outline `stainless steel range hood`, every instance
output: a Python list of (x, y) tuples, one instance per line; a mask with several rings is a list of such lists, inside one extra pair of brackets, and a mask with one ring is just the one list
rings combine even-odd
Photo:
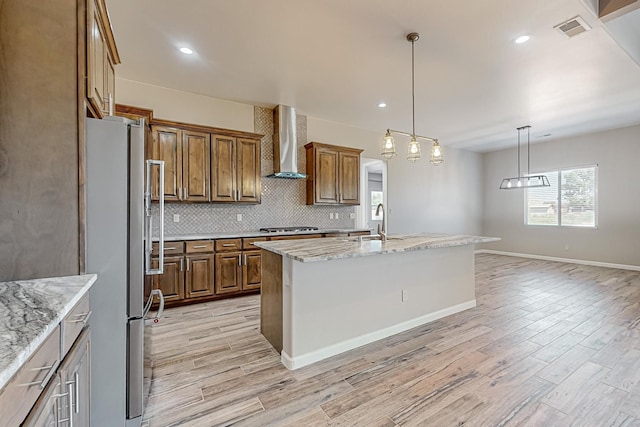
[(278, 105), (274, 110), (274, 135), (273, 139), (274, 151), (274, 173), (270, 177), (297, 179), (305, 179), (307, 175), (297, 171), (297, 144), (296, 121), (296, 115), (295, 108), (283, 105)]

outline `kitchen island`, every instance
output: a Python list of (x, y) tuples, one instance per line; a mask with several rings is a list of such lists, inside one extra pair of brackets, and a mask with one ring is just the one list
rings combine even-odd
[(289, 369), (295, 369), (452, 314), (475, 307), (474, 244), (500, 240), (494, 237), (439, 234), (412, 234), (408, 235), (389, 235), (385, 241), (362, 238), (330, 238), (319, 240), (267, 242), (255, 243), (262, 248), (263, 272), (261, 299), (261, 332), (281, 355), (281, 361)]

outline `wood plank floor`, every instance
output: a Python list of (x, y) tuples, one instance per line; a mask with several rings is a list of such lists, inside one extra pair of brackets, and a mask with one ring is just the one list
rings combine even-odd
[(259, 295), (166, 310), (162, 323), (155, 327), (151, 338), (154, 361), (152, 391), (143, 426), (420, 426), (640, 426), (640, 272), (483, 254), (476, 255), (477, 307), (371, 344), (293, 372), (280, 365), (279, 356), (259, 333)]

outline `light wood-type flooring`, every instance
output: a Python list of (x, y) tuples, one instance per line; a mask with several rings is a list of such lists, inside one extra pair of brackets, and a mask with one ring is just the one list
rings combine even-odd
[(154, 426), (419, 426), (640, 426), (640, 272), (484, 254), (476, 255), (477, 307), (291, 372), (279, 363), (279, 356), (259, 333), (259, 296), (253, 296), (170, 309), (153, 332), (154, 369), (151, 394), (143, 425)]

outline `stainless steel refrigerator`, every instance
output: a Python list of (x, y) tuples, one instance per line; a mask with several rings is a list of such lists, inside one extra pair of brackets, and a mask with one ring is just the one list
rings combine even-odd
[[(163, 186), (163, 165), (161, 161), (144, 161), (144, 123), (117, 117), (108, 117), (101, 120), (86, 118), (86, 207), (87, 223), (86, 248), (87, 254), (86, 271), (99, 275), (89, 294), (93, 313), (89, 323), (92, 332), (91, 353), (91, 423), (93, 427), (140, 426), (150, 383), (149, 346), (144, 346), (145, 336), (154, 323), (145, 318), (155, 295), (160, 300), (160, 308), (155, 316), (160, 317), (163, 305), (162, 292), (145, 290), (144, 274), (160, 274), (162, 270), (162, 258), (158, 269), (152, 270), (150, 261), (152, 236), (150, 187), (151, 167), (159, 167), (159, 185)], [(161, 198), (159, 225), (160, 257), (163, 252), (163, 237), (164, 203)], [(165, 193), (160, 187), (159, 195)]]

